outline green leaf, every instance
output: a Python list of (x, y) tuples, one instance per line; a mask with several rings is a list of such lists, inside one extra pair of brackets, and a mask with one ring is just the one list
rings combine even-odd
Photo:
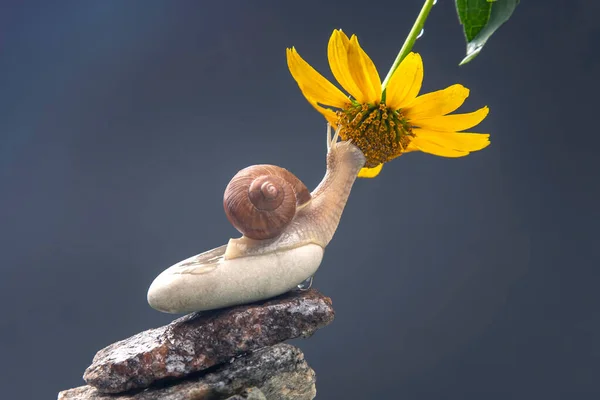
[(456, 0), (456, 6), (459, 19), (462, 25), (467, 43), (466, 55), (459, 65), (465, 64), (469, 62), (478, 55), (487, 41), (496, 30), (505, 22), (509, 19), (519, 2), (519, 0)]
[(485, 0), (456, 0), (456, 7), (460, 22), (463, 26), (465, 36), (467, 43), (474, 39), (476, 36), (487, 23), (491, 13), (492, 3)]

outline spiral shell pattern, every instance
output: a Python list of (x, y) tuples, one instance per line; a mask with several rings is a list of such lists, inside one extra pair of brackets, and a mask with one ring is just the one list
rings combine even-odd
[(308, 202), (311, 198), (310, 192), (301, 181), (286, 169), (272, 165), (254, 165), (239, 171), (232, 179), (225, 190), (223, 203), (227, 217), (235, 228), (248, 238), (259, 240), (274, 238), (294, 219), (297, 207)]

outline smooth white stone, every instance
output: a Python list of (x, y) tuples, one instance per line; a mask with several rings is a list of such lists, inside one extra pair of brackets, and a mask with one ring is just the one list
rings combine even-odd
[(224, 260), (225, 245), (189, 258), (178, 263), (165, 270), (154, 280), (149, 289), (147, 297), (149, 305), (159, 311), (170, 313), (183, 313), (216, 309), (263, 300), (285, 293), (315, 274), (322, 260), (324, 249), (317, 244), (309, 244), (299, 247), (269, 254)]

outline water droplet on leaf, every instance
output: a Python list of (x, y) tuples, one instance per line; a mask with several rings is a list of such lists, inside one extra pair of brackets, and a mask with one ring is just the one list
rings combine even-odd
[(418, 39), (422, 37), (424, 33), (424, 29), (421, 29), (421, 30), (417, 36), (416, 39)]

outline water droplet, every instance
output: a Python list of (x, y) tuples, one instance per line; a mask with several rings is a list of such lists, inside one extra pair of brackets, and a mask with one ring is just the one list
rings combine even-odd
[(313, 281), (313, 276), (310, 277), (302, 282), (297, 286), (299, 290), (304, 291), (308, 290), (311, 288)]
[(432, 5), (436, 5), (438, 0), (434, 0)]
[(421, 29), (421, 30), (416, 38), (417, 39), (418, 39), (423, 36), (424, 32), (424, 29)]

